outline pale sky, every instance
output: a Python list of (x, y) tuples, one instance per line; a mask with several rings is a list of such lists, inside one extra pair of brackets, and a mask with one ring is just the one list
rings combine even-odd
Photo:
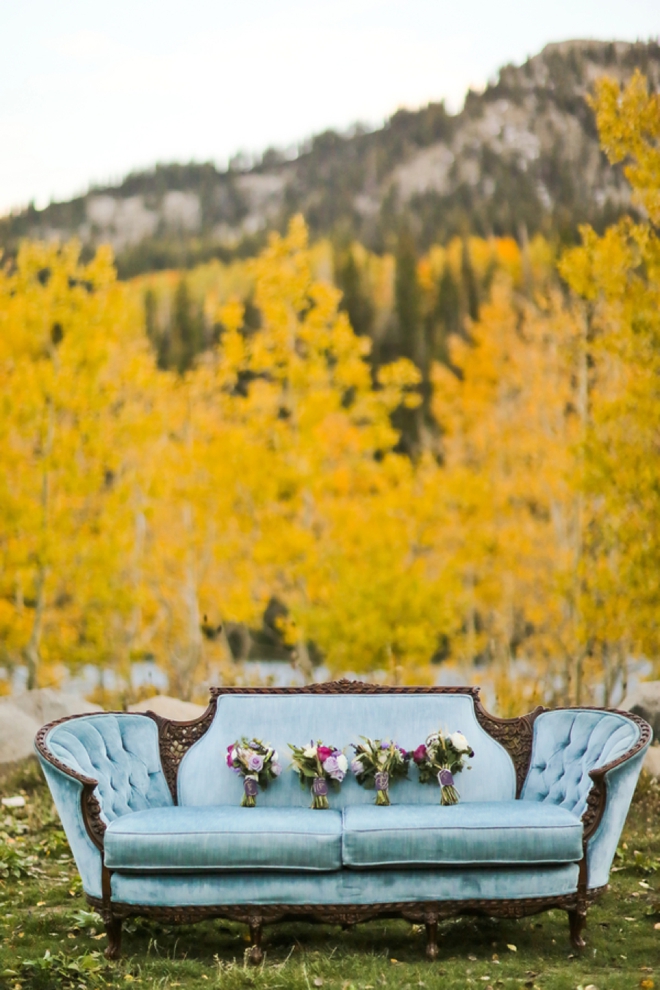
[(577, 38), (647, 40), (660, 34), (660, 0), (462, 0), (157, 0), (0, 0), (0, 214), (34, 200), (37, 206), (85, 192), (89, 185), (118, 180), (130, 170), (168, 161), (213, 161), (222, 166), (236, 151), (258, 152), (271, 145), (285, 148), (329, 127), (344, 128), (357, 121), (376, 126), (400, 106), (413, 108), (441, 98), (458, 110), (468, 87), (480, 88), (507, 62), (521, 63), (549, 42)]

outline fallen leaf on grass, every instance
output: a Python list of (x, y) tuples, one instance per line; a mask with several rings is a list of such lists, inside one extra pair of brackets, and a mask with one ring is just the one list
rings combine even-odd
[(507, 948), (511, 951), (513, 952), (517, 952), (517, 946), (513, 944), (507, 944)]
[(654, 980), (650, 979), (644, 979), (640, 981), (639, 986), (645, 990), (653, 990), (655, 985)]
[(654, 930), (656, 930), (660, 931), (660, 922), (654, 924)]
[(316, 987), (322, 987), (324, 983), (323, 979), (319, 977), (315, 977), (313, 981), (313, 985)]

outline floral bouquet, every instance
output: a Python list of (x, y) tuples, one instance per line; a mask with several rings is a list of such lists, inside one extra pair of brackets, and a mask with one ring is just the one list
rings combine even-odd
[(292, 770), (299, 775), (300, 782), (303, 789), (310, 780), (313, 798), (311, 808), (316, 809), (329, 809), (328, 796), (329, 785), (338, 790), (345, 776), (348, 766), (348, 761), (342, 751), (332, 746), (328, 746), (319, 741), (315, 744), (311, 741), (309, 747), (300, 747), (288, 744), (293, 753)]
[(376, 805), (385, 806), (390, 804), (389, 787), (395, 780), (407, 777), (411, 755), (392, 741), (372, 740), (361, 736), (364, 742), (360, 744), (353, 744), (355, 756), (351, 763), (351, 770), (354, 774), (358, 783), (368, 789), (376, 788)]
[(263, 789), (267, 788), (269, 782), (275, 779), (280, 775), (282, 768), (278, 761), (278, 752), (259, 739), (242, 737), (240, 741), (235, 742), (227, 747), (226, 765), (235, 772), (243, 777), (244, 794), (241, 803), (241, 807), (255, 807), (259, 786)]
[(441, 730), (428, 736), (426, 743), (421, 745), (411, 754), (419, 770), (419, 779), (421, 783), (439, 783), (441, 792), (441, 803), (446, 806), (459, 803), (459, 794), (454, 785), (454, 775), (464, 769), (466, 759), (473, 756), (474, 752), (462, 733), (445, 734)]

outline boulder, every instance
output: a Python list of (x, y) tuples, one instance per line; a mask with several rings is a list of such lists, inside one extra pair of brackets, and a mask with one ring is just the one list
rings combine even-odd
[(624, 698), (619, 707), (642, 717), (651, 725), (654, 735), (654, 741), (660, 741), (660, 680), (654, 681), (641, 682)]
[(128, 707), (130, 712), (142, 712), (151, 711), (165, 718), (177, 721), (189, 721), (197, 718), (206, 710), (206, 706), (196, 704), (165, 695), (155, 695)]
[(86, 712), (101, 711), (100, 707), (89, 702), (81, 696), (48, 688), (44, 688), (0, 699), (0, 764), (12, 763), (25, 758), (33, 754), (33, 742), (38, 729), (45, 723), (70, 715)]
[(42, 723), (31, 717), (10, 701), (3, 699), (0, 703), (0, 764), (8, 764), (24, 759), (34, 753), (33, 744), (35, 736)]
[(10, 696), (9, 701), (38, 722), (39, 726), (66, 716), (83, 713), (98, 712), (103, 710), (101, 706), (90, 702), (80, 695), (52, 688), (42, 688)]
[(651, 745), (648, 750), (644, 762), (644, 769), (653, 776), (660, 779), (660, 745)]

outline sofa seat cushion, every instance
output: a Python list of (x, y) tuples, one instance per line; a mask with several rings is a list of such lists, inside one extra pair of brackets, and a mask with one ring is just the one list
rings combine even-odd
[(125, 815), (113, 821), (106, 830), (104, 841), (106, 866), (114, 870), (165, 871), (262, 870), (330, 871), (341, 869), (341, 815), (339, 811), (283, 808), (245, 808), (229, 806), (155, 808)]
[(342, 860), (345, 866), (357, 868), (374, 868), (384, 866), (499, 864), (544, 864), (577, 862), (582, 858), (582, 822), (568, 810), (550, 805), (515, 801), (464, 803), (452, 806), (393, 805), (388, 807), (356, 806), (345, 808), (343, 814)]

